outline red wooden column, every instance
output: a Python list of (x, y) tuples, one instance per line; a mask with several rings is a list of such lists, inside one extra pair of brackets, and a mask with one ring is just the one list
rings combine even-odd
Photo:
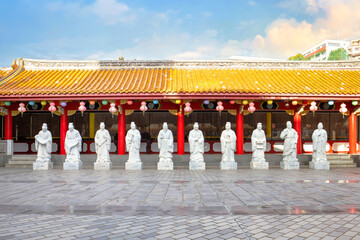
[(12, 110), (8, 109), (8, 113), (9, 114), (5, 115), (5, 135), (4, 133), (5, 140), (11, 140), (13, 139), (12, 130), (12, 119), (13, 121), (11, 111)]
[(244, 154), (243, 145), (243, 115), (242, 111), (240, 114), (240, 107), (237, 108), (236, 117), (236, 131), (237, 139), (236, 144), (237, 154)]
[[(125, 108), (124, 110), (118, 101), (117, 104), (119, 106), (118, 117), (118, 155), (125, 155), (125, 145), (126, 147), (125, 139), (126, 121)], [(120, 109), (121, 108), (123, 109)]]
[(182, 105), (180, 105), (179, 108), (177, 115), (177, 154), (180, 155), (184, 155), (184, 110)]
[(357, 135), (357, 119), (356, 114), (353, 113), (355, 112), (351, 112), (349, 118), (349, 154), (354, 154), (356, 153)]
[(64, 108), (64, 114), (61, 115), (60, 118), (60, 152), (61, 155), (66, 155), (65, 148), (65, 142), (66, 134), (68, 127), (68, 112), (66, 108)]
[(298, 136), (297, 149), (297, 154), (301, 154), (302, 153), (302, 149), (301, 132), (301, 115), (297, 112), (295, 112), (294, 117), (294, 128), (297, 132)]

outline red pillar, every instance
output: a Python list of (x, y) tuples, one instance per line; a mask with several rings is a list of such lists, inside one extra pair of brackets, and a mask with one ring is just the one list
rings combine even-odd
[(177, 114), (177, 151), (178, 155), (183, 155), (184, 153), (184, 110), (182, 105), (180, 105), (179, 110)]
[(11, 111), (12, 110), (8, 109), (8, 113), (9, 114), (5, 115), (5, 135), (4, 133), (5, 140), (11, 140), (13, 139), (12, 130), (12, 118)]
[(236, 142), (237, 154), (244, 154), (243, 145), (243, 113), (240, 113), (240, 109), (238, 108), (237, 107), (236, 120), (236, 130), (237, 140)]
[(302, 149), (301, 132), (301, 115), (297, 112), (295, 112), (294, 119), (294, 128), (297, 132), (298, 136), (297, 149), (297, 154), (301, 154), (302, 153)]
[(357, 118), (356, 116), (352, 111), (349, 117), (349, 154), (354, 154), (356, 153), (357, 135)]
[(68, 127), (68, 112), (66, 108), (64, 108), (64, 114), (61, 115), (60, 120), (60, 146), (61, 146), (60, 150), (60, 154), (62, 155), (66, 155), (65, 148), (65, 142), (66, 134)]
[(125, 128), (126, 120), (125, 109), (122, 109), (120, 114), (120, 110), (118, 113), (118, 155), (125, 155)]

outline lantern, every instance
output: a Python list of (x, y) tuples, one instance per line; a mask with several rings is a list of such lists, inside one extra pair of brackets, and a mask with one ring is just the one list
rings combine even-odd
[(210, 102), (209, 100), (204, 100), (204, 104), (208, 105)]
[(95, 105), (95, 101), (94, 100), (90, 100), (92, 101), (89, 101), (90, 106), (91, 105)]
[(254, 107), (254, 103), (252, 102), (249, 103), (248, 111), (251, 113), (252, 113), (257, 109)]
[(44, 106), (48, 103), (44, 100), (42, 102), (41, 100), (41, 105)]
[(154, 105), (158, 104), (158, 100), (154, 99), (153, 102), (153, 104), (156, 104)]
[(11, 104), (11, 102), (9, 101), (5, 101), (5, 105), (8, 106), (12, 105)]
[(354, 100), (352, 102), (353, 107), (354, 106), (358, 105), (358, 101)]
[(116, 106), (115, 108), (116, 104), (115, 103), (111, 103), (110, 106), (109, 111), (112, 115), (113, 118), (113, 116), (117, 111)]
[(332, 106), (333, 104), (334, 106), (334, 101), (333, 100), (329, 100), (328, 103), (328, 105)]
[(192, 110), (193, 109), (189, 106), (192, 105), (188, 102), (184, 104), (186, 105), (185, 106), (184, 111), (188, 113), (190, 113)]
[(248, 104), (248, 100), (243, 100), (242, 103), (243, 105), (247, 105)]
[(179, 99), (178, 99), (174, 102), (177, 104), (181, 104), (181, 100)]
[(103, 105), (107, 105), (108, 103), (108, 101), (107, 100), (103, 100), (102, 103)]
[(23, 113), (26, 112), (25, 104), (24, 103), (20, 103), (19, 106), (18, 110), (21, 114), (22, 117), (23, 115)]
[(57, 110), (55, 106), (55, 103), (53, 102), (51, 102), (49, 108), (48, 109), (51, 113), (53, 117), (53, 112), (55, 112)]
[(272, 105), (273, 104), (273, 100), (268, 100), (267, 103), (268, 105)]
[(216, 110), (219, 111), (220, 116), (221, 115), (221, 111), (225, 110), (224, 109), (223, 104), (220, 100), (219, 102), (218, 100)]
[(235, 104), (235, 100), (230, 100), (230, 104)]
[(29, 105), (32, 106), (36, 103), (33, 101), (29, 101)]
[(292, 100), (292, 105), (296, 106), (298, 103), (295, 99), (293, 102)]
[(63, 101), (63, 103), (62, 101), (60, 105), (63, 107), (66, 107), (67, 106), (67, 102)]
[(145, 111), (149, 110), (148, 109), (147, 105), (146, 107), (146, 103), (147, 102), (143, 101), (141, 103), (140, 109), (143, 113), (144, 116)]
[(128, 105), (132, 105), (133, 103), (133, 101), (132, 100), (128, 100), (127, 103)]
[(86, 111), (85, 102), (81, 101), (80, 104), (80, 106), (78, 108), (79, 111), (81, 111), (81, 115), (83, 116), (83, 112)]
[(312, 111), (313, 112), (313, 116), (315, 111), (317, 111), (318, 107), (316, 106), (316, 102), (314, 100), (312, 103), (311, 101), (310, 111)]
[(342, 113), (342, 114), (344, 118), (345, 113), (348, 111), (346, 107), (346, 104), (344, 103), (343, 102), (340, 106), (339, 112)]

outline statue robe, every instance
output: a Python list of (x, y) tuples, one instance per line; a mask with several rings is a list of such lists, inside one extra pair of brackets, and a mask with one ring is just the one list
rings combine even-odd
[(298, 136), (297, 132), (293, 129), (290, 129), (286, 128), (281, 132), (280, 137), (282, 139), (284, 139), (283, 159), (283, 161), (291, 162), (293, 161), (297, 161), (296, 155), (297, 153), (297, 146)]
[(136, 129), (130, 129), (127, 133), (125, 140), (126, 140), (126, 146), (127, 150), (129, 153), (129, 157), (128, 162), (141, 162), (140, 155), (140, 150), (141, 140), (141, 136), (140, 132)]
[(226, 130), (222, 131), (221, 138), (220, 137), (221, 145), (222, 157), (222, 161), (227, 161), (234, 162), (235, 160), (234, 153), (236, 150), (236, 135), (234, 131), (230, 129), (228, 130)]
[(162, 129), (163, 130), (160, 130), (158, 137), (158, 147), (160, 151), (159, 154), (159, 160), (160, 162), (165, 161), (172, 161), (173, 145), (173, 135), (171, 130), (167, 129), (166, 131)]
[(74, 129), (73, 131), (68, 130), (66, 134), (65, 143), (65, 150), (67, 155), (65, 161), (68, 162), (80, 162), (80, 155), (82, 143), (82, 139), (78, 130)]
[(36, 161), (39, 162), (51, 162), (52, 142), (52, 137), (51, 132), (47, 130), (46, 131), (42, 131), (42, 129), (35, 137), (35, 147), (37, 151), (37, 157)]
[(254, 129), (251, 138), (252, 152), (253, 152), (251, 161), (256, 162), (265, 162), (265, 155), (264, 153), (266, 149), (266, 139), (265, 132), (261, 129)]
[(326, 154), (327, 133), (324, 129), (317, 129), (313, 132), (312, 136), (313, 144), (313, 156), (312, 161), (320, 162), (325, 161), (327, 161)]
[(204, 139), (203, 134), (201, 130), (196, 130), (194, 129), (190, 131), (189, 136), (190, 156), (190, 161), (201, 162), (205, 161), (204, 160), (204, 155), (203, 157), (204, 151)]
[(97, 158), (96, 162), (108, 162), (110, 161), (110, 157), (109, 153), (111, 146), (111, 137), (107, 129), (101, 130), (101, 129), (97, 131), (95, 137), (95, 149), (97, 154)]

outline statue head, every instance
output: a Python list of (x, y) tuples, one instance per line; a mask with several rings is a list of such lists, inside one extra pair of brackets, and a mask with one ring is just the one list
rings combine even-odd
[(42, 131), (44, 131), (44, 132), (48, 130), (47, 125), (46, 123), (43, 123), (42, 127)]
[(258, 122), (260, 123), (257, 123), (257, 129), (260, 130), (262, 129), (262, 123)]
[(163, 129), (166, 130), (168, 129), (168, 125), (167, 122), (164, 122), (163, 125)]
[(68, 126), (68, 128), (71, 132), (72, 131), (74, 130), (74, 126), (72, 122), (70, 122)]
[(292, 123), (289, 121), (287, 121), (286, 124), (287, 128), (290, 129), (292, 128)]
[(100, 125), (100, 129), (103, 130), (105, 129), (105, 125), (104, 122), (101, 122)]
[(193, 126), (194, 130), (198, 130), (199, 129), (199, 125), (198, 122), (195, 122)]
[(323, 129), (323, 125), (320, 121), (318, 124), (318, 129)]
[(230, 130), (231, 128), (231, 123), (230, 122), (226, 122), (225, 127), (226, 130)]
[(135, 130), (136, 128), (135, 122), (131, 122), (130, 126), (132, 130)]

